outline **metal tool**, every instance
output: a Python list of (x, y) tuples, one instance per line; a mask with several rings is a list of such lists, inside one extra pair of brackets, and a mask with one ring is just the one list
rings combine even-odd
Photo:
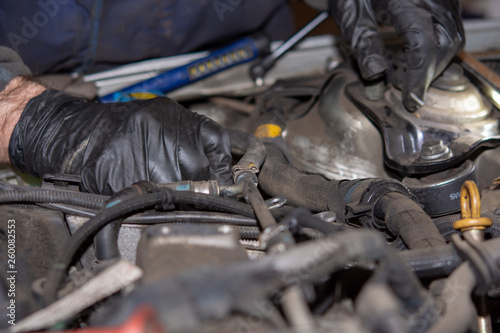
[(99, 99), (101, 103), (122, 102), (132, 100), (137, 98), (141, 99), (145, 99), (162, 95), (225, 70), (250, 61), (255, 59), (263, 54), (267, 53), (269, 46), (269, 40), (263, 36), (260, 35), (255, 37), (246, 37), (236, 42), (221, 49), (212, 52), (207, 56), (193, 61), (185, 65), (163, 72), (157, 76), (127, 87), (121, 90), (104, 96)]
[[(453, 224), (453, 229), (461, 231), (465, 238), (469, 237), (477, 242), (481, 242), (484, 240), (485, 228), (492, 226), (492, 220), (487, 217), (481, 217), (481, 208), (480, 193), (475, 182), (468, 180), (462, 184), (460, 201), (461, 205), (461, 219), (457, 221)], [(489, 333), (493, 332), (491, 318), (486, 302), (486, 298), (483, 296), (478, 296), (476, 299), (476, 303), (478, 314), (478, 332), (483, 333)]]
[(263, 78), (269, 69), (273, 67), (276, 61), (288, 51), (291, 49), (298, 43), (310, 32), (314, 29), (325, 20), (329, 16), (328, 12), (324, 11), (285, 42), (273, 52), (267, 56), (258, 63), (254, 65), (250, 68), (250, 76), (255, 82), (259, 86), (263, 84)]

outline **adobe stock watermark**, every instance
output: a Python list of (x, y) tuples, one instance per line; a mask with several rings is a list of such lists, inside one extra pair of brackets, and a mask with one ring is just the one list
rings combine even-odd
[(220, 21), (224, 21), (226, 12), (230, 12), (230, 13), (234, 11), (236, 7), (240, 6), (243, 2), (245, 0), (216, 0), (213, 2), (213, 6), (220, 20)]
[(25, 16), (21, 17), (21, 35), (10, 31), (7, 35), (12, 48), (17, 52), (19, 52), (19, 45), (26, 44), (38, 34), (40, 30), (47, 25), (50, 19), (56, 16), (59, 11), (61, 5), (69, 4), (70, 0), (38, 0), (37, 5), (41, 9), (37, 11), (29, 18)]

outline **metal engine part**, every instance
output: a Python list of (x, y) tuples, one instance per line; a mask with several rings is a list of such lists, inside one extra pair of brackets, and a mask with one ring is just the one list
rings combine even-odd
[(301, 169), (320, 173), (332, 179), (350, 179), (388, 176), (384, 167), (383, 156), (383, 144), (379, 132), (367, 118), (348, 99), (343, 92), (347, 85), (357, 80), (357, 76), (351, 69), (336, 69), (330, 82), (325, 88), (317, 105), (307, 114), (303, 117), (298, 119), (291, 119), (287, 122), (286, 129), (283, 135), (289, 146), (292, 154), (294, 165)]
[(399, 91), (390, 86), (379, 100), (368, 99), (365, 95), (365, 87), (360, 83), (352, 83), (346, 89), (346, 93), (355, 104), (380, 130), (384, 139), (384, 153), (386, 165), (398, 172), (407, 175), (423, 175), (441, 171), (460, 164), (480, 148), (485, 147), (491, 148), (500, 145), (500, 112), (489, 103), (457, 68), (454, 63), (445, 72), (440, 80), (431, 88), (422, 110), (414, 113), (408, 113), (402, 104)]
[(471, 180), (477, 182), (478, 180), (475, 164), (468, 159), (465, 163), (457, 168), (454, 168), (424, 177), (418, 178), (405, 177), (402, 181), (418, 199), (420, 204), (423, 205), (425, 212), (434, 217), (454, 213), (460, 211), (460, 189), (465, 180)]
[[(0, 260), (2, 267), (0, 271), (1, 280), (0, 285), (0, 302), (2, 306), (0, 328), (11, 327), (8, 323), (10, 310), (8, 307), (11, 296), (15, 296), (14, 319), (20, 320), (30, 314), (40, 306), (39, 300), (40, 296), (44, 291), (43, 287), (44, 279), (51, 268), (54, 259), (63, 248), (63, 245), (70, 236), (65, 224), (63, 214), (37, 207), (29, 206), (15, 206), (1, 205), (0, 211)], [(15, 244), (9, 248), (8, 244)]]
[(216, 226), (204, 225), (159, 225), (145, 229), (137, 247), (137, 265), (144, 270), (143, 283), (153, 282), (172, 277), (196, 267), (209, 266), (238, 261), (248, 260), (246, 253), (239, 243), (239, 234), (237, 230), (227, 225)]
[[(200, 183), (190, 181), (151, 186), (156, 204), (104, 218), (110, 211), (101, 195), (102, 209), (56, 202), (21, 201), (0, 205), (0, 256), (3, 267), (8, 266), (8, 231), (5, 226), (9, 219), (17, 220), (17, 327), (9, 331), (23, 333), (35, 330), (22, 325), (22, 318), (34, 312), (38, 319), (55, 303), (46, 303), (44, 293), (53, 282), (45, 278), (52, 272), (65, 272), (59, 287), (59, 301), (68, 296), (77, 307), (68, 315), (35, 327), (40, 330), (79, 332), (273, 332), (398, 332), (425, 333), (489, 332), (487, 328), (476, 329), (477, 318), (491, 316), (494, 332), (500, 322), (499, 293), (500, 223), (500, 188), (491, 182), (500, 175), (500, 148), (482, 150), (500, 143), (500, 111), (474, 80), (463, 75), (464, 64), (451, 66), (430, 88), (424, 108), (411, 115), (401, 106), (399, 90), (381, 84), (364, 87), (353, 69), (344, 65), (324, 71), (328, 59), (339, 54), (330, 41), (294, 50), (268, 74), (262, 87), (254, 87), (246, 75), (248, 66), (175, 92), (182, 100), (193, 97), (192, 104), (223, 121), (226, 128), (258, 127), (258, 111), (280, 130), (258, 142), (267, 144), (267, 156), (258, 176), (259, 187), (250, 187), (260, 199), (272, 198), (253, 207), (244, 202), (240, 187), (222, 187), (214, 181)], [(474, 201), (477, 216), (493, 221), (487, 229), (454, 230), (454, 222), (467, 217), (459, 214), (462, 182), (477, 180), (483, 197)], [(103, 298), (90, 299), (83, 294), (84, 279), (89, 278), (95, 291), (108, 289), (101, 279), (112, 280), (103, 271), (118, 279), (126, 274), (124, 270), (105, 270), (124, 260), (137, 264), (143, 274), (112, 290)], [(91, 244), (99, 226), (121, 223), (117, 243), (121, 257), (99, 261)], [(295, 244), (270, 251), (263, 245), (276, 230), (284, 233)], [(61, 182), (55, 178), (38, 193), (56, 191), (67, 182), (64, 191), (79, 190), (70, 180)], [(0, 196), (23, 195), (37, 190), (0, 184)], [(288, 172), (291, 176), (278, 184), (275, 194), (266, 190), (265, 169), (274, 181)], [(73, 253), (66, 244), (79, 244), (71, 263), (55, 260), (60, 254)], [(8, 305), (6, 275), (2, 270), (0, 304)], [(172, 198), (182, 192), (184, 198), (197, 191), (196, 200), (179, 203)], [(417, 248), (400, 231), (404, 226), (407, 233), (419, 238)], [(475, 310), (472, 298), (484, 299), (484, 309)], [(320, 206), (296, 203), (293, 197), (306, 198)], [(74, 236), (90, 224), (95, 230), (85, 236)], [(468, 238), (469, 231), (485, 235), (485, 241)], [(272, 218), (272, 228), (263, 223), (262, 211)], [(298, 325), (305, 316), (310, 320), (307, 329)], [(120, 204), (128, 208), (140, 195)], [(235, 164), (241, 152), (232, 152)], [(296, 297), (285, 299), (291, 289)], [(0, 321), (0, 328), (8, 328), (6, 321)], [(336, 182), (325, 178), (354, 180)]]

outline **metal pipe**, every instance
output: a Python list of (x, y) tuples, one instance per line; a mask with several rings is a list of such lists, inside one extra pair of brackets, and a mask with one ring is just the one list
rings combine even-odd
[[(286, 317), (294, 329), (301, 330), (310, 330), (316, 326), (314, 318), (308, 306), (302, 291), (299, 286), (292, 286), (285, 290), (282, 299), (282, 306)], [(240, 180), (243, 184), (243, 195), (245, 199), (253, 208), (261, 230), (266, 231), (271, 230), (272, 227), (277, 226), (277, 223), (257, 188), (252, 178), (246, 177)], [(284, 251), (289, 243), (285, 244), (279, 242), (275, 247), (274, 253)], [(286, 239), (292, 239), (291, 236)]]
[[(461, 215), (462, 219), (455, 222), (453, 226), (456, 230), (460, 230), (463, 234), (464, 238), (477, 242), (483, 242), (486, 227), (492, 226), (492, 219), (485, 217), (481, 217), (481, 206), (479, 189), (474, 181), (468, 180), (462, 184), (460, 201), (461, 207)], [(484, 296), (479, 296), (475, 298), (476, 307), (478, 314), (478, 333), (491, 333), (493, 332), (490, 314)]]
[(277, 224), (266, 203), (262, 197), (255, 184), (252, 179), (248, 178), (242, 180), (243, 186), (243, 195), (247, 203), (251, 205), (253, 209), (261, 230), (264, 230)]

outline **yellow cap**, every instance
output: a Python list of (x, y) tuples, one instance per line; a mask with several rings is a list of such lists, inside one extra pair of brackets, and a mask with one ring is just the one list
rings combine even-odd
[(282, 129), (280, 126), (273, 124), (264, 124), (259, 126), (256, 130), (254, 134), (257, 138), (274, 138), (282, 135)]

